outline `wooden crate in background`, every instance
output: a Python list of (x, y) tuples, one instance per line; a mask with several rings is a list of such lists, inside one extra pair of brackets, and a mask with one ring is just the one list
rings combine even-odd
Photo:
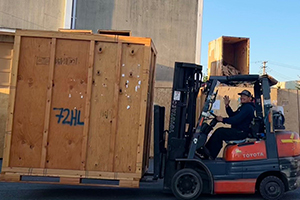
[(208, 60), (208, 76), (237, 75), (232, 69), (233, 68), (241, 74), (249, 74), (249, 66), (250, 44), (250, 38), (235, 37), (223, 36), (219, 38), (210, 42), (209, 41)]
[(11, 87), (8, 123), (6, 133), (1, 180), (7, 181), (11, 180), (11, 175), (17, 176), (12, 180), (19, 180), (20, 176), (30, 175), (35, 176), (49, 176), (60, 177), (60, 184), (79, 184), (82, 178), (118, 180), (121, 187), (138, 187), (140, 179), (147, 169), (150, 145), (151, 124), (152, 120), (156, 50), (150, 38), (142, 38), (93, 34), (77, 34), (57, 32), (37, 31), (20, 31), (16, 32), (15, 39), (13, 64), (11, 78)]
[(0, 31), (0, 158), (4, 157), (3, 156), (4, 137), (5, 133), (7, 115), (7, 111), (9, 95), (9, 83), (11, 67), (13, 55), (14, 33), (8, 32), (4, 32)]

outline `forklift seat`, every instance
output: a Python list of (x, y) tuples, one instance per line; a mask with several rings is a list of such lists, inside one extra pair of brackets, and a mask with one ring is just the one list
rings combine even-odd
[(225, 141), (227, 145), (232, 145), (245, 143), (258, 141), (257, 140), (256, 138), (246, 138), (242, 140), (235, 140), (229, 141)]
[(262, 117), (254, 117), (250, 125), (250, 129), (251, 131), (249, 135), (250, 138), (256, 138), (258, 140), (263, 139), (265, 136), (264, 131), (265, 133), (264, 129), (265, 131), (264, 121)]
[(229, 141), (225, 141), (227, 145), (232, 145), (244, 143), (246, 142), (246, 139), (242, 140), (235, 140)]
[(226, 141), (224, 141), (228, 144), (239, 144), (243, 143), (252, 142), (262, 139), (264, 136), (265, 135), (261, 133), (264, 133), (264, 126), (263, 119), (259, 117), (254, 117), (250, 125), (251, 133), (249, 133), (249, 137), (242, 140)]

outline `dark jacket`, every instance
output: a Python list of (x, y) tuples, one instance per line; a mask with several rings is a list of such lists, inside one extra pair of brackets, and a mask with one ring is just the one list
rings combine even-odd
[(245, 132), (250, 133), (250, 124), (254, 117), (255, 105), (252, 103), (244, 103), (239, 107), (237, 111), (233, 112), (233, 111), (229, 105), (226, 109), (226, 111), (229, 117), (227, 118), (223, 118), (223, 123), (231, 124), (232, 125), (231, 127), (236, 129), (240, 131), (244, 131)]

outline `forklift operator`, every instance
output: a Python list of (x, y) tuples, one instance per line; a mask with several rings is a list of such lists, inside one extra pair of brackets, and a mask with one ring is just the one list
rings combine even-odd
[(240, 93), (237, 94), (241, 96), (240, 97), (241, 105), (234, 113), (230, 106), (230, 100), (228, 96), (224, 96), (224, 100), (226, 111), (229, 117), (228, 118), (224, 118), (220, 116), (216, 117), (217, 121), (222, 122), (227, 124), (231, 124), (231, 128), (219, 128), (215, 131), (206, 144), (206, 148), (209, 150), (211, 158), (215, 159), (222, 147), (223, 141), (236, 140), (241, 140), (247, 138), (250, 131), (250, 124), (254, 117), (255, 106), (252, 102), (252, 95), (248, 90), (244, 90)]

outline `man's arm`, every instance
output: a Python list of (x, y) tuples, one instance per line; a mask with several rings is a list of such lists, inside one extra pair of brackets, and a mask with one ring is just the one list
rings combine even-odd
[(233, 112), (232, 108), (228, 105), (229, 106), (225, 106), (226, 112), (229, 117), (233, 117), (235, 114), (235, 112)]

